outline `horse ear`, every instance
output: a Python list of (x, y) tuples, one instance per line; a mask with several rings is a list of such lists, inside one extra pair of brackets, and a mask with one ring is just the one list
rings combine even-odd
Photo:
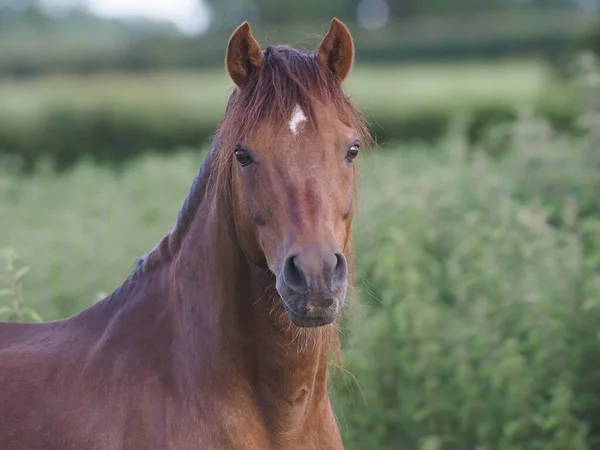
[(227, 72), (235, 84), (240, 87), (254, 71), (260, 69), (263, 64), (263, 55), (259, 44), (252, 34), (248, 22), (243, 22), (232, 34), (229, 40), (228, 45), (225, 62)]
[(336, 18), (333, 18), (330, 24), (330, 28), (327, 34), (323, 39), (318, 48), (317, 53), (320, 63), (325, 70), (331, 70), (342, 83), (348, 75), (352, 67), (354, 59), (354, 49), (353, 40), (347, 27), (340, 21)]

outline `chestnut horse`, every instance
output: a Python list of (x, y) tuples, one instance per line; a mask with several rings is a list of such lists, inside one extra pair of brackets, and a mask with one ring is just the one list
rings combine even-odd
[(315, 52), (303, 53), (286, 46), (274, 46), (262, 51), (246, 22), (236, 29), (228, 43), (225, 67), (235, 86), (209, 152), (181, 208), (174, 227), (139, 264), (123, 284), (100, 302), (70, 318), (42, 324), (0, 323), (0, 450), (167, 449), (343, 449), (343, 445), (327, 391), (328, 355), (339, 352), (337, 320), (352, 282), (350, 266), (352, 254), (351, 227), (355, 198), (355, 162), (361, 143), (368, 138), (363, 118), (341, 87), (353, 64), (354, 48), (350, 32), (336, 18)]

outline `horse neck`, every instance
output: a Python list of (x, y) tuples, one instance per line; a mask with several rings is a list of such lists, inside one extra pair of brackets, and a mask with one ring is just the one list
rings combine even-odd
[(275, 289), (275, 279), (271, 273), (249, 262), (237, 242), (233, 220), (227, 203), (214, 197), (209, 206), (196, 215), (184, 237), (172, 270), (171, 281), (178, 343), (174, 346), (181, 349), (179, 363), (186, 367), (187, 382), (192, 390), (200, 383), (230, 392), (237, 387), (237, 395), (248, 395), (268, 416), (277, 416), (277, 404), (291, 404), (303, 396), (312, 399), (310, 403), (316, 407), (323, 400), (327, 400), (326, 378), (327, 372), (327, 354), (331, 344), (337, 343), (337, 329), (332, 326), (304, 329), (293, 326)]

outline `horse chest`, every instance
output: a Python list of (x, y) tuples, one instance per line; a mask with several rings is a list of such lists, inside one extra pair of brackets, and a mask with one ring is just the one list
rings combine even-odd
[(311, 400), (308, 390), (304, 389), (289, 398), (271, 399), (271, 404), (259, 406), (254, 399), (242, 395), (237, 397), (235, 402), (218, 402), (218, 406), (211, 400), (207, 400), (207, 410), (187, 417), (178, 422), (178, 430), (169, 441), (169, 449), (208, 449), (281, 450), (339, 450), (343, 449), (336, 423), (329, 420), (333, 416), (328, 402), (317, 410), (310, 411)]
[[(262, 399), (261, 406), (249, 409), (247, 414), (243, 414), (243, 410), (237, 408), (233, 416), (238, 416), (239, 420), (237, 426), (230, 422), (226, 428), (235, 437), (235, 441), (240, 443), (240, 447), (233, 446), (229, 448), (243, 448), (251, 450), (262, 450), (266, 449), (279, 450), (312, 450), (343, 449), (335, 419), (330, 420), (334, 415), (328, 400), (314, 398), (308, 388), (303, 387), (286, 393), (271, 391), (272, 395)], [(249, 434), (260, 438), (251, 443), (246, 439)], [(250, 434), (247, 430), (253, 430)]]

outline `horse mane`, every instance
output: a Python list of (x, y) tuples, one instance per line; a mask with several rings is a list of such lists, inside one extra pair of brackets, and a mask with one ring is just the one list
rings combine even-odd
[(297, 105), (303, 110), (312, 126), (318, 130), (318, 122), (315, 117), (315, 104), (320, 103), (336, 111), (341, 121), (356, 130), (363, 145), (368, 147), (372, 141), (365, 118), (344, 91), (340, 82), (332, 71), (324, 70), (315, 52), (303, 53), (287, 45), (268, 46), (263, 53), (264, 61), (262, 68), (249, 76), (245, 83), (231, 94), (224, 116), (216, 131), (211, 148), (181, 207), (174, 227), (148, 255), (139, 259), (136, 270), (141, 270), (172, 256), (179, 248), (184, 234), (201, 208), (204, 199), (216, 195), (229, 206), (231, 199), (231, 173), (234, 149), (246, 140), (261, 123), (267, 123), (276, 129), (283, 127)]

